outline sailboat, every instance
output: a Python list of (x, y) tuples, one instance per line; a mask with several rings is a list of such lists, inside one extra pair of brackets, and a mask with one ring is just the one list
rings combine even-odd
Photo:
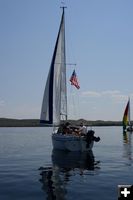
[(132, 132), (133, 130), (131, 123), (130, 114), (130, 99), (129, 97), (125, 110), (124, 109), (123, 122), (123, 130), (124, 132), (128, 131)]
[[(60, 25), (56, 41), (52, 59), (50, 68), (46, 83), (43, 99), (41, 113), (40, 122), (44, 124), (45, 125), (47, 124), (52, 125), (55, 127), (59, 126), (61, 123), (61, 121), (67, 122), (67, 102), (66, 71), (66, 59), (65, 38), (65, 15), (64, 8), (66, 7), (62, 7), (62, 13)], [(56, 149), (60, 150), (77, 151), (87, 151), (92, 149), (94, 141), (91, 141), (88, 146), (87, 141), (85, 137), (83, 136), (79, 136), (72, 134), (63, 134), (53, 130), (52, 136), (52, 140), (53, 148)]]

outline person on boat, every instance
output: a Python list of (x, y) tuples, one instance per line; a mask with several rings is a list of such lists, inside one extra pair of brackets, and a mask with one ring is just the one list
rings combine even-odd
[(66, 124), (61, 124), (59, 128), (57, 133), (62, 133), (63, 135), (66, 134), (71, 134), (72, 132), (71, 128), (70, 127), (70, 123), (68, 122), (64, 123)]
[(94, 136), (95, 132), (92, 130), (88, 130), (86, 137), (86, 143), (87, 141), (86, 148), (87, 146), (87, 149), (92, 141), (99, 142), (100, 141), (100, 137), (96, 137)]
[(85, 136), (87, 133), (87, 128), (83, 123), (83, 121), (80, 125), (80, 127), (78, 131), (80, 135)]
[(70, 127), (70, 123), (68, 122), (67, 121), (63, 127), (63, 132), (61, 133), (66, 134), (71, 134), (72, 131)]

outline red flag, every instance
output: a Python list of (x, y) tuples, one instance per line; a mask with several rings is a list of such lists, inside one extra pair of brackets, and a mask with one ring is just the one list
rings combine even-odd
[(78, 90), (80, 88), (77, 78), (77, 76), (75, 70), (74, 70), (72, 74), (70, 79), (71, 85), (74, 85)]

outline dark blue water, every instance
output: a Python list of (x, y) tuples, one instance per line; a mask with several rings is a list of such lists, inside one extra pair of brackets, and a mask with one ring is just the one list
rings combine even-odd
[(125, 135), (123, 136), (121, 127), (95, 127), (96, 136), (101, 136), (101, 141), (95, 144), (92, 152), (86, 153), (66, 153), (58, 151), (52, 151), (51, 136), (52, 128), (0, 128), (0, 200), (44, 200), (44, 199), (71, 200), (75, 199), (82, 200), (95, 200), (99, 199), (106, 200), (112, 200), (117, 199), (118, 193), (117, 185), (133, 184), (132, 138), (132, 135)]

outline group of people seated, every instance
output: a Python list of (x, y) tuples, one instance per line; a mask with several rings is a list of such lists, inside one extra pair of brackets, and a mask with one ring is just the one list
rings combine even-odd
[(64, 123), (66, 124), (61, 124), (58, 130), (58, 133), (66, 134), (70, 134), (79, 135), (83, 136), (87, 134), (87, 127), (83, 125), (85, 124), (81, 123), (80, 126), (70, 126), (72, 125), (68, 122)]
[(95, 137), (94, 134), (95, 132), (92, 130), (88, 130), (87, 132), (87, 127), (82, 123), (80, 123), (80, 126), (71, 126), (69, 122), (65, 122), (67, 123), (60, 125), (60, 126), (57, 133), (65, 135), (63, 134), (70, 134), (78, 136), (84, 136), (87, 144), (86, 145), (87, 149), (92, 141), (98, 142), (100, 141), (100, 137)]

